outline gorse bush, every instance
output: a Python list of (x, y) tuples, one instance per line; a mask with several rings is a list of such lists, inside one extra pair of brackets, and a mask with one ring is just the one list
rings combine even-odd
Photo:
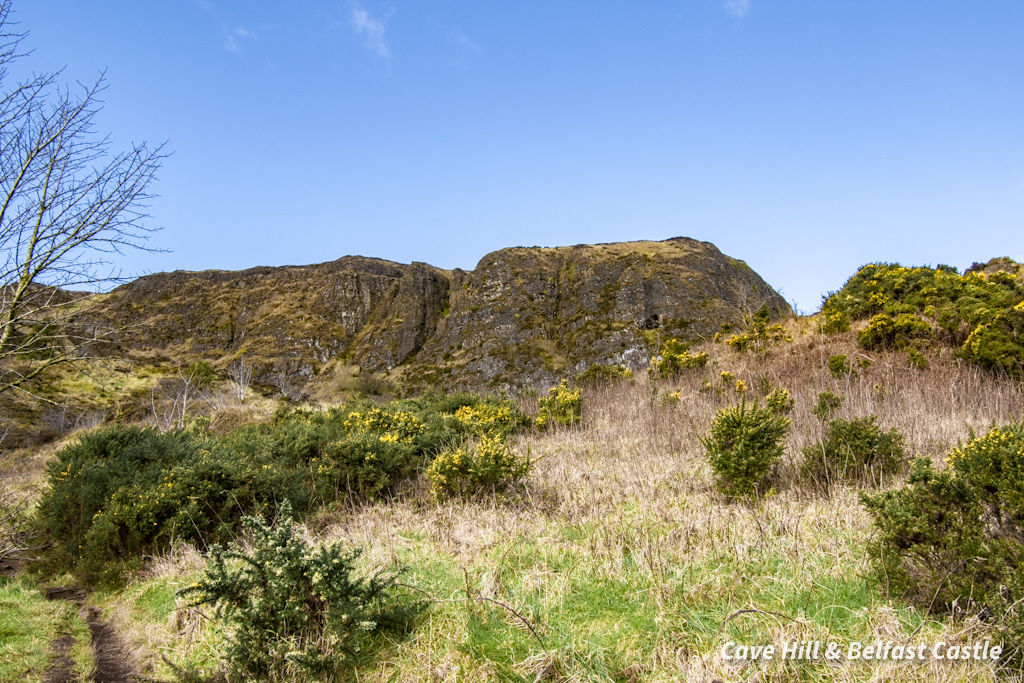
[(778, 415), (788, 415), (794, 408), (795, 402), (788, 390), (784, 388), (775, 388), (765, 396), (765, 401), (768, 408)]
[(822, 442), (804, 448), (802, 469), (805, 475), (812, 479), (820, 489), (827, 490), (836, 483), (854, 483), (863, 485), (880, 484), (887, 477), (899, 472), (906, 465), (905, 438), (896, 428), (885, 431), (878, 427), (875, 416), (848, 420), (835, 420), (828, 423), (825, 437)]
[(820, 392), (814, 406), (810, 412), (824, 422), (831, 419), (835, 412), (841, 407), (845, 400), (844, 396), (838, 395), (828, 389), (827, 391)]
[(623, 365), (593, 364), (580, 373), (575, 376), (574, 381), (577, 386), (597, 386), (610, 384), (621, 381), (631, 379), (633, 375), (632, 371)]
[(228, 623), (231, 632), (223, 656), (228, 666), (230, 680), (286, 681), (334, 681), (351, 669), (374, 635), (386, 631), (399, 632), (408, 628), (424, 605), (401, 592), (394, 573), (378, 573), (360, 578), (354, 566), (360, 551), (343, 549), (338, 543), (311, 548), (294, 528), (290, 504), (283, 503), (277, 525), (270, 526), (258, 517), (243, 517), (242, 524), (251, 536), (250, 551), (233, 544), (226, 549), (218, 545), (212, 546), (202, 578), (180, 592), (193, 606), (210, 605), (215, 608), (214, 616)]
[(338, 499), (370, 500), (388, 494), (400, 482), (421, 473), (441, 450), (472, 435), (490, 434), (507, 435), (528, 421), (512, 403), (463, 395), (454, 397), (426, 397), (376, 406), (358, 402), (326, 411), (282, 410), (268, 423), (248, 425), (221, 437), (178, 430), (162, 433), (152, 429), (115, 427), (85, 435), (59, 452), (48, 470), (48, 487), (40, 501), (39, 518), (56, 544), (53, 560), (59, 569), (71, 569), (87, 581), (119, 578), (140, 556), (166, 547), (172, 541), (189, 541), (201, 548), (230, 538), (239, 531), (241, 518), (289, 500), (296, 515)]
[(822, 328), (826, 333), (849, 330), (851, 321), (871, 319), (870, 325), (858, 335), (866, 348), (904, 348), (930, 337), (957, 348), (960, 356), (990, 370), (1002, 371), (1019, 378), (1024, 370), (1024, 285), (1011, 275), (1002, 271), (989, 274), (968, 271), (962, 275), (948, 265), (931, 268), (909, 268), (888, 264), (870, 264), (861, 268), (839, 291), (828, 296), (822, 304)]
[(725, 344), (737, 352), (741, 352), (749, 350), (758, 351), (765, 351), (779, 344), (792, 341), (792, 337), (788, 332), (785, 327), (779, 324), (771, 324), (771, 312), (766, 305), (750, 316), (745, 316), (746, 331), (731, 336), (725, 340)]
[(978, 325), (969, 335), (961, 350), (962, 356), (989, 370), (998, 370), (1018, 378), (1024, 375), (1024, 301), (1009, 309), (997, 313), (987, 321)]
[(839, 378), (852, 374), (853, 370), (846, 355), (831, 355), (828, 359), (828, 365), (831, 376)]
[(871, 350), (886, 348), (906, 349), (914, 342), (931, 337), (931, 326), (925, 321), (913, 314), (905, 313), (894, 316), (887, 313), (881, 313), (872, 317), (867, 328), (858, 333), (858, 341), (865, 348)]
[(427, 469), (426, 474), (431, 486), (431, 494), (439, 499), (454, 496), (465, 496), (484, 491), (494, 492), (506, 489), (528, 474), (530, 466), (529, 456), (520, 456), (513, 451), (500, 435), (485, 435), (473, 444), (444, 450), (436, 457)]
[(570, 389), (568, 380), (563, 379), (559, 385), (550, 388), (547, 396), (538, 398), (538, 414), (536, 420), (536, 426), (540, 429), (544, 429), (556, 424), (570, 426), (582, 420), (582, 397), (580, 388)]
[(831, 419), (834, 414), (843, 403), (845, 398), (830, 391), (819, 392), (817, 402), (810, 412), (823, 421), (827, 421)]
[(459, 426), (467, 432), (476, 436), (493, 435), (508, 436), (530, 422), (513, 404), (506, 402), (498, 404), (482, 402), (474, 406), (464, 405), (454, 412), (454, 416)]
[(676, 339), (669, 339), (662, 343), (660, 356), (652, 360), (652, 367), (661, 377), (673, 377), (685, 371), (699, 369), (705, 367), (709, 358), (706, 352), (691, 353), (689, 344)]
[(936, 613), (966, 610), (988, 615), (1002, 636), (1007, 661), (1024, 666), (1024, 616), (1020, 602), (1024, 597), (1024, 423), (991, 429), (984, 437), (973, 437), (950, 453), (948, 470), (938, 471), (926, 459), (917, 460), (907, 484), (900, 489), (861, 497), (880, 533), (871, 548), (876, 578), (892, 594), (901, 596)]
[(717, 477), (720, 490), (728, 495), (739, 496), (749, 496), (755, 494), (769, 478), (774, 464), (784, 452), (784, 442), (790, 426), (790, 420), (768, 408), (759, 407), (756, 403), (748, 404), (744, 398), (738, 405), (720, 410), (717, 415), (707, 436), (701, 439), (711, 466)]
[(992, 523), (1005, 527), (1001, 530), (1005, 533), (1024, 528), (1024, 422), (991, 429), (985, 436), (977, 437), (972, 433), (968, 443), (953, 449), (949, 456), (949, 462), (957, 474), (972, 484), (979, 499), (985, 506)]
[(49, 485), (39, 504), (39, 517), (56, 543), (55, 558), (61, 567), (77, 569), (87, 579), (97, 579), (109, 565), (113, 573), (107, 578), (116, 578), (121, 564), (177, 540), (189, 541), (201, 546), (232, 534), (243, 513), (266, 506), (283, 497), (293, 498), (300, 509), (307, 507), (310, 498), (295, 470), (273, 466), (272, 461), (239, 455), (182, 431), (160, 433), (153, 429), (116, 427), (84, 435), (75, 443), (61, 450), (47, 469)]

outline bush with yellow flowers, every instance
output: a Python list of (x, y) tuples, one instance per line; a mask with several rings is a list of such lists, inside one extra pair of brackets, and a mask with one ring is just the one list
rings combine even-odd
[(953, 449), (947, 459), (948, 468), (938, 471), (927, 458), (918, 459), (905, 487), (872, 495), (861, 494), (863, 502), (873, 517), (878, 534), (871, 547), (875, 577), (889, 592), (940, 614), (956, 611), (986, 615), (986, 620), (994, 624), (1004, 646), (1004, 662), (1017, 668), (1024, 664), (1024, 527), (1024, 422), (998, 427)]
[(659, 356), (652, 360), (652, 369), (661, 377), (674, 377), (685, 371), (701, 369), (707, 365), (710, 356), (705, 352), (691, 353), (689, 344), (676, 339), (668, 339), (662, 345)]
[(582, 397), (580, 388), (571, 389), (567, 380), (563, 379), (560, 384), (550, 388), (547, 396), (538, 398), (538, 413), (535, 423), (538, 429), (545, 429), (555, 425), (570, 426), (582, 420)]
[(506, 489), (528, 474), (530, 466), (529, 455), (521, 456), (514, 452), (504, 439), (497, 435), (484, 435), (474, 443), (444, 450), (433, 461), (427, 468), (426, 474), (431, 486), (431, 492), (434, 497), (468, 496), (483, 491), (495, 492)]
[(464, 432), (478, 436), (489, 435), (496, 435), (507, 436), (526, 424), (527, 420), (514, 404), (507, 402), (496, 403), (486, 402), (480, 402), (474, 405), (468, 405), (462, 406), (455, 411), (454, 418)]

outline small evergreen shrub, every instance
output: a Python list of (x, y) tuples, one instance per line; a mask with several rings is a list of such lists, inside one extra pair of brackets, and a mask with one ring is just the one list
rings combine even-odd
[(437, 498), (456, 496), (467, 496), (482, 491), (504, 490), (528, 474), (530, 466), (529, 456), (518, 456), (501, 437), (484, 435), (474, 445), (448, 449), (440, 453), (427, 468), (426, 475), (431, 484), (431, 493)]
[(828, 423), (824, 440), (820, 443), (806, 447), (803, 452), (803, 472), (825, 491), (838, 482), (847, 482), (865, 485), (881, 483), (883, 479), (900, 471), (906, 465), (905, 438), (896, 428), (885, 431), (878, 427), (875, 416), (848, 420), (835, 420)]
[(1016, 528), (1024, 529), (1024, 422), (991, 429), (985, 436), (977, 437), (972, 433), (968, 442), (953, 449), (949, 456), (949, 462), (957, 474), (971, 483), (995, 524), (1006, 525), (1002, 532), (1009, 533)]
[(592, 387), (610, 384), (633, 378), (633, 374), (631, 370), (623, 365), (616, 365), (594, 364), (575, 376), (574, 381), (577, 386), (588, 386)]
[(914, 314), (908, 313), (902, 313), (894, 316), (888, 313), (881, 313), (872, 317), (867, 328), (858, 333), (858, 341), (865, 348), (870, 350), (888, 348), (906, 349), (914, 341), (930, 338), (932, 329), (929, 324)]
[(503, 437), (508, 436), (530, 422), (515, 405), (510, 402), (506, 401), (500, 403), (482, 402), (472, 405), (465, 405), (455, 411), (454, 417), (463, 433), (480, 436), (487, 435), (499, 435)]
[(658, 374), (663, 377), (671, 377), (676, 376), (687, 370), (701, 369), (706, 366), (709, 357), (706, 352), (691, 353), (688, 344), (676, 339), (669, 339), (662, 344), (660, 356), (653, 362)]
[(661, 402), (663, 407), (672, 407), (678, 405), (681, 401), (681, 390), (677, 390), (672, 392), (668, 392), (662, 395)]
[(830, 391), (824, 391), (819, 394), (815, 407), (810, 411), (816, 416), (823, 421), (827, 421), (831, 419), (833, 415), (844, 402), (844, 398)]
[(768, 408), (778, 415), (787, 415), (791, 413), (796, 403), (788, 390), (784, 388), (776, 388), (766, 395), (765, 401)]
[(750, 350), (757, 351), (765, 351), (782, 343), (791, 342), (792, 338), (785, 327), (779, 324), (770, 324), (755, 321), (746, 332), (733, 335), (725, 340), (725, 344), (737, 352), (742, 352)]
[(843, 332), (848, 332), (851, 328), (851, 320), (849, 314), (842, 308), (838, 305), (834, 298), (835, 293), (830, 293), (825, 299), (821, 308), (821, 317), (819, 321), (819, 325), (820, 329), (823, 334), (833, 334)]
[(828, 365), (830, 373), (833, 377), (839, 378), (851, 375), (854, 371), (846, 355), (831, 355), (828, 359)]
[(1010, 309), (997, 314), (990, 320), (977, 326), (968, 337), (960, 352), (961, 356), (989, 370), (1006, 372), (1010, 377), (1019, 378), (1024, 377), (1024, 301)]
[(720, 410), (715, 419), (708, 434), (702, 441), (710, 464), (716, 475), (719, 489), (728, 495), (737, 496), (753, 496), (770, 476), (773, 465), (784, 452), (784, 442), (790, 426), (790, 420), (768, 408), (761, 408), (756, 403), (748, 404), (744, 398), (738, 405)]
[(927, 368), (928, 362), (926, 356), (918, 350), (912, 347), (908, 347), (906, 350), (908, 359), (911, 367), (918, 369), (923, 369)]
[(401, 593), (394, 574), (380, 573), (360, 578), (354, 568), (359, 550), (346, 551), (338, 543), (311, 548), (294, 528), (290, 503), (284, 502), (277, 525), (267, 525), (262, 518), (245, 517), (241, 523), (251, 535), (251, 552), (233, 544), (226, 549), (218, 545), (211, 548), (202, 578), (178, 594), (190, 599), (192, 606), (212, 605), (216, 618), (226, 621), (231, 631), (223, 655), (228, 667), (230, 680), (289, 681), (333, 681), (348, 674), (372, 636), (384, 632), (400, 632), (408, 628), (424, 606)]
[(540, 429), (545, 429), (555, 424), (570, 426), (582, 420), (582, 400), (580, 388), (570, 389), (568, 380), (563, 379), (559, 385), (550, 388), (547, 396), (538, 398), (538, 414), (536, 420), (536, 426)]
[(946, 470), (937, 471), (926, 458), (917, 460), (905, 487), (872, 495), (862, 494), (862, 501), (871, 514), (879, 534), (870, 548), (875, 576), (890, 594), (905, 598), (935, 613), (963, 611), (987, 614), (1003, 641), (1005, 663), (1017, 667), (1024, 665), (1024, 614), (1020, 608), (1024, 597), (1024, 423), (995, 428), (951, 450)]
[(55, 543), (54, 558), (62, 569), (74, 569), (87, 581), (99, 579), (118, 580), (123, 564), (166, 545), (173, 539), (193, 542), (201, 547), (234, 534), (242, 513), (258, 509), (284, 497), (292, 497), (302, 509), (310, 502), (300, 475), (290, 468), (239, 455), (184, 431), (166, 432), (134, 427), (115, 427), (83, 435), (78, 441), (62, 449), (48, 467), (48, 487), (40, 501), (38, 515)]

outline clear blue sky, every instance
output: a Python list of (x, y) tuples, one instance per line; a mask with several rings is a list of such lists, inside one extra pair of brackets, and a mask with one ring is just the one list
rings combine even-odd
[(162, 230), (152, 242), (169, 253), (128, 255), (118, 263), (131, 272), (314, 263), (352, 254), (470, 269), (487, 252), (507, 246), (556, 245), (687, 236), (713, 242), (725, 253), (745, 260), (802, 310), (811, 311), (863, 263), (878, 260), (958, 266), (1002, 255), (1024, 260), (1024, 3), (1019, 0), (954, 1), (680, 0), (676, 2), (319, 0), (265, 1), (14, 0), (15, 17), (30, 34), (23, 46), (35, 51), (19, 65), (40, 71), (66, 67), (66, 78), (90, 81), (104, 68), (109, 82), (100, 123), (117, 145), (167, 140), (174, 154), (163, 167), (152, 212)]

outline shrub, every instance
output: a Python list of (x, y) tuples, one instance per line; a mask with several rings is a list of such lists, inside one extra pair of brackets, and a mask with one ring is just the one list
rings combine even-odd
[(792, 412), (795, 402), (788, 390), (784, 388), (776, 388), (766, 395), (765, 401), (768, 408), (778, 415), (786, 415)]
[(784, 326), (777, 324), (770, 325), (765, 322), (759, 322), (755, 321), (746, 332), (734, 335), (725, 340), (725, 344), (737, 352), (743, 352), (748, 350), (765, 351), (779, 344), (792, 341), (792, 337)]
[(662, 395), (661, 400), (662, 406), (667, 407), (677, 406), (681, 401), (681, 390), (677, 390), (672, 392), (668, 392)]
[(1024, 529), (1024, 422), (992, 429), (982, 437), (977, 437), (972, 433), (968, 442), (952, 450), (949, 456), (949, 462), (957, 473), (974, 486), (979, 498), (987, 508), (992, 523), (1001, 528), (1000, 533), (1008, 533), (1015, 528)]
[(481, 402), (475, 405), (465, 405), (455, 411), (454, 416), (461, 429), (466, 433), (479, 436), (488, 435), (499, 435), (503, 437), (511, 434), (530, 421), (522, 414), (516, 406), (510, 402), (503, 402), (499, 404)]
[(357, 578), (354, 565), (360, 551), (345, 551), (338, 543), (311, 548), (294, 528), (290, 504), (284, 502), (277, 525), (269, 526), (261, 518), (245, 517), (241, 523), (252, 536), (250, 552), (232, 544), (228, 549), (212, 546), (202, 578), (178, 594), (190, 598), (192, 606), (214, 605), (216, 617), (227, 621), (231, 632), (223, 656), (228, 664), (230, 680), (292, 681), (311, 680), (335, 680), (353, 666), (354, 658), (371, 635), (386, 631), (399, 631), (408, 627), (424, 606), (399, 593), (395, 575), (383, 573)]
[(56, 560), (62, 567), (75, 569), (87, 581), (103, 578), (117, 580), (123, 564), (169, 543), (172, 538), (204, 545), (232, 536), (242, 516), (284, 498), (292, 498), (299, 509), (305, 509), (311, 499), (301, 473), (268, 460), (247, 457), (183, 431), (160, 433), (153, 429), (116, 427), (87, 434), (59, 452), (47, 470), (49, 486), (41, 498), (38, 515), (56, 544)]
[(569, 388), (568, 380), (563, 379), (559, 385), (550, 388), (546, 397), (540, 397), (538, 401), (538, 415), (536, 419), (536, 426), (540, 429), (544, 429), (556, 424), (570, 426), (580, 421), (582, 417), (582, 403), (581, 392), (579, 388), (573, 389)]
[(844, 398), (830, 391), (824, 391), (819, 394), (817, 402), (815, 406), (810, 412), (823, 421), (828, 421), (839, 407), (843, 404)]
[(836, 420), (829, 422), (824, 440), (819, 444), (809, 446), (803, 450), (803, 471), (825, 491), (837, 482), (850, 482), (862, 484), (881, 483), (883, 478), (899, 472), (905, 464), (905, 438), (896, 428), (884, 432), (877, 424), (874, 416), (849, 420)]
[(775, 462), (784, 452), (784, 440), (789, 430), (790, 420), (756, 404), (749, 405), (743, 399), (738, 405), (720, 410), (717, 415), (707, 436), (701, 440), (710, 463), (717, 477), (720, 490), (729, 495), (746, 496), (753, 495), (768, 478)]
[[(862, 334), (865, 347), (904, 347), (921, 338), (934, 335), (939, 341), (958, 347), (960, 356), (991, 370), (1003, 370), (1018, 378), (1024, 371), (1024, 284), (1005, 271), (984, 274), (974, 267), (961, 276), (951, 267), (941, 265), (936, 268), (906, 268), (896, 264), (868, 264), (860, 269), (839, 291), (828, 296), (822, 306), (826, 326), (832, 321), (858, 320), (876, 316)], [(920, 319), (919, 314), (928, 317), (932, 325)], [(991, 263), (1000, 267), (1008, 264)]]
[(824, 334), (830, 334), (849, 331), (851, 328), (851, 322), (849, 314), (843, 308), (839, 306), (837, 300), (833, 298), (835, 293), (830, 293), (825, 299), (821, 308), (821, 313), (822, 317), (819, 322), (820, 331)]
[(946, 471), (936, 471), (926, 459), (916, 461), (906, 487), (861, 498), (872, 515), (879, 534), (871, 549), (875, 575), (891, 594), (902, 596), (937, 613), (968, 610), (990, 615), (1004, 641), (1006, 661), (1024, 665), (1024, 617), (1019, 603), (1024, 597), (1024, 423), (994, 429), (951, 450)]
[(903, 313), (895, 316), (887, 313), (882, 313), (872, 317), (867, 328), (858, 333), (858, 341), (866, 349), (896, 348), (901, 349), (907, 348), (914, 341), (927, 338), (931, 335), (931, 326), (926, 322), (915, 315), (907, 313)]
[(585, 369), (584, 371), (576, 375), (574, 381), (577, 386), (597, 386), (615, 383), (624, 380), (631, 379), (633, 375), (632, 371), (623, 365), (616, 365), (594, 364)]
[(927, 368), (928, 362), (926, 356), (918, 350), (912, 347), (908, 347), (906, 350), (909, 362), (911, 366), (917, 369), (923, 369)]
[(828, 365), (831, 375), (838, 378), (850, 375), (854, 371), (846, 355), (831, 355), (828, 359)]
[(660, 376), (667, 377), (675, 376), (687, 370), (693, 370), (705, 367), (709, 358), (707, 352), (690, 353), (689, 344), (676, 339), (668, 339), (662, 344), (660, 356), (652, 362), (654, 366)]
[(529, 455), (522, 457), (513, 452), (504, 439), (497, 436), (483, 436), (476, 444), (445, 450), (437, 456), (427, 469), (426, 473), (431, 485), (431, 493), (438, 498), (470, 495), (485, 490), (495, 491), (505, 489), (527, 475), (530, 467)]
[(978, 325), (969, 335), (960, 352), (961, 356), (968, 359), (989, 370), (1003, 371), (1012, 377), (1021, 378), (1024, 374), (1024, 317), (1024, 301), (1011, 309), (996, 315), (988, 322)]

